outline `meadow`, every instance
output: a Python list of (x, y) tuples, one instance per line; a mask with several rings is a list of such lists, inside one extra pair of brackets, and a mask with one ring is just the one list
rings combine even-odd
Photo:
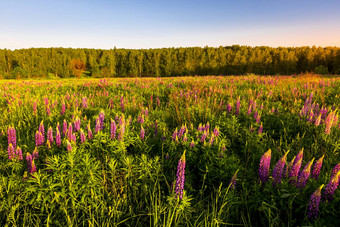
[(247, 76), (221, 76), (158, 78), (139, 78), (0, 81), (0, 226), (7, 226), (229, 226), (296, 226), (301, 225), (336, 226), (339, 221), (340, 189), (337, 189), (340, 176), (340, 122), (338, 118), (340, 105), (340, 77), (304, 76)]

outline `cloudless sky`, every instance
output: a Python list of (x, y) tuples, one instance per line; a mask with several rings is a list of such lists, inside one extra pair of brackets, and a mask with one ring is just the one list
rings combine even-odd
[(63, 0), (0, 0), (0, 48), (15, 49), (35, 47), (62, 47), (111, 49), (115, 47), (139, 49), (170, 47), (215, 46), (227, 46), (236, 44), (254, 46), (340, 46), (340, 0), (211, 0), (207, 1), (199, 0), (187, 1), (183, 0)]

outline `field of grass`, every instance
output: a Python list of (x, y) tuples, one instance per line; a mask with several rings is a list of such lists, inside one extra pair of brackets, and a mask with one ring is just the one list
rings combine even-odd
[(340, 77), (329, 78), (316, 76), (301, 77), (285, 76), (270, 77), (249, 75), (236, 77), (192, 77), (125, 79), (42, 80), (0, 81), (0, 226), (19, 226), (227, 226), (296, 226), (301, 225), (336, 226), (339, 221), (340, 189), (337, 189), (340, 176), (340, 122), (338, 115), (340, 104)]

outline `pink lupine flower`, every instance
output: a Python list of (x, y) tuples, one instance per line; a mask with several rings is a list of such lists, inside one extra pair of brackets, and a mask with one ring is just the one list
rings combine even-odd
[(18, 146), (17, 145), (16, 152), (16, 158), (19, 160), (23, 160), (22, 149)]
[(73, 128), (72, 124), (70, 122), (69, 125), (67, 132), (67, 137), (70, 142), (72, 140)]
[(90, 125), (90, 121), (87, 127), (88, 131), (88, 139), (92, 139), (93, 135), (92, 137), (92, 131)]
[(269, 149), (261, 158), (260, 162), (259, 173), (259, 178), (260, 180), (263, 184), (268, 181), (269, 177), (270, 162), (271, 158), (271, 149)]
[(143, 141), (144, 140), (145, 134), (145, 128), (144, 130), (143, 126), (141, 126), (140, 137)]
[(72, 151), (72, 147), (71, 143), (67, 140), (67, 151), (71, 152)]
[(59, 148), (61, 145), (61, 137), (60, 132), (58, 127), (56, 127), (56, 143)]
[(68, 129), (68, 125), (66, 120), (64, 120), (63, 123), (63, 136), (67, 136), (66, 135)]
[(80, 133), (81, 143), (84, 143), (86, 139), (86, 138), (82, 129), (80, 129)]
[(33, 159), (38, 159), (39, 156), (38, 149), (36, 146), (35, 148), (32, 155), (33, 157)]
[(11, 142), (8, 147), (8, 158), (11, 160), (15, 158), (14, 147)]
[(47, 138), (50, 144), (53, 144), (54, 140), (53, 136), (53, 132), (52, 127), (49, 127), (47, 134)]
[(261, 124), (258, 130), (258, 135), (261, 135), (263, 131), (263, 125), (261, 121)]

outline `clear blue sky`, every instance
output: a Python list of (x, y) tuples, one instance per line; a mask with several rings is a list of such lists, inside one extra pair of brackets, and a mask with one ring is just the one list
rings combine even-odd
[(236, 44), (254, 46), (340, 46), (340, 0), (212, 0), (208, 1), (198, 0), (194, 1), (160, 0), (111, 0), (0, 0), (0, 48), (14, 49), (36, 47), (61, 47), (110, 49), (111, 48), (131, 48), (135, 49), (146, 48), (203, 46), (226, 46)]

